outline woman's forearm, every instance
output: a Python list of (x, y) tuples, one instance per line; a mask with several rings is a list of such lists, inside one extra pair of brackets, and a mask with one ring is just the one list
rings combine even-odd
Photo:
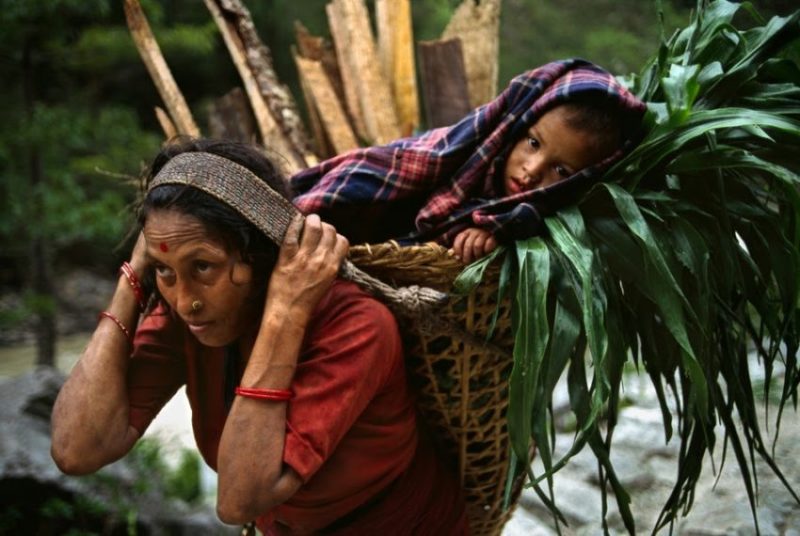
[[(128, 416), (129, 412), (126, 382), (126, 376), (132, 343), (112, 319), (102, 318), (80, 359), (73, 369), (57, 397), (52, 414), (52, 443), (51, 452), (54, 460), (61, 470), (69, 474), (83, 474), (95, 471), (104, 465), (118, 459), (130, 450), (140, 434), (129, 425)], [(114, 295), (107, 310), (125, 325), (131, 334), (135, 331), (138, 314), (137, 301), (125, 278), (121, 275)]]
[[(294, 471), (283, 464), (286, 420), (287, 402), (251, 399), (237, 396), (232, 406), (221, 437), (218, 458), (218, 514), (223, 521), (230, 523), (243, 523), (263, 514), (293, 495), (302, 482)], [(241, 382), (241, 387), (267, 389), (290, 389), (305, 328), (285, 315), (272, 314), (267, 310)]]

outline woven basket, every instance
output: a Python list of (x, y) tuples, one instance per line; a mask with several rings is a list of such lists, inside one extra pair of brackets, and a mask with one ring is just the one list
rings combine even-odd
[[(502, 507), (509, 460), (509, 439), (505, 416), (508, 406), (507, 380), (511, 372), (513, 340), (508, 302), (502, 303), (492, 339), (487, 342), (486, 338), (496, 306), (498, 269), (490, 267), (477, 289), (467, 296), (455, 296), (436, 316), (437, 322), (400, 320), (405, 340), (408, 369), (422, 415), (447, 451), (448, 459), (457, 460), (457, 468), (466, 497), (471, 533), (480, 536), (498, 535), (512, 511)], [(351, 247), (350, 259), (357, 267), (387, 283), (397, 286), (422, 285), (449, 292), (455, 278), (464, 268), (463, 263), (448, 254), (444, 248), (436, 244), (402, 247), (392, 241), (387, 243)], [(522, 479), (513, 488), (514, 504), (522, 486)]]

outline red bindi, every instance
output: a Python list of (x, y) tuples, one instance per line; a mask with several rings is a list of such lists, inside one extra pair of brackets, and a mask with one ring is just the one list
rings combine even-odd
[(159, 245), (159, 247), (162, 252), (168, 252), (169, 249), (167, 243), (165, 242), (161, 242)]

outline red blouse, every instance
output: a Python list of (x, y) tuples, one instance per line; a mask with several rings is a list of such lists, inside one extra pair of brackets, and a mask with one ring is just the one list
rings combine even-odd
[[(259, 528), (267, 533), (281, 533), (280, 527), (288, 527), (292, 533), (309, 533), (328, 527), (326, 533), (388, 529), (393, 535), (401, 525), (415, 534), (463, 534), (467, 529), (459, 486), (440, 461), (428, 441), (420, 441), (413, 401), (407, 388), (400, 335), (393, 315), (381, 304), (350, 283), (337, 281), (317, 308), (307, 330), (292, 385), (294, 395), (287, 409), (287, 427), (283, 458), (305, 482), (293, 497), (258, 519)], [(143, 433), (156, 414), (184, 383), (192, 410), (193, 429), (199, 450), (209, 466), (216, 469), (218, 445), (227, 414), (224, 398), (225, 349), (204, 347), (191, 335), (184, 323), (161, 306), (143, 320), (137, 330), (129, 374), (130, 424)]]

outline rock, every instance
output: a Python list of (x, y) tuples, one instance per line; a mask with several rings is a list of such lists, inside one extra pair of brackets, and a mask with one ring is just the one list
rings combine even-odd
[[(659, 405), (648, 379), (638, 380), (626, 381), (626, 397), (629, 405), (621, 410), (614, 436), (611, 454), (617, 475), (631, 495), (631, 509), (637, 532), (650, 533), (675, 483), (679, 442), (676, 437), (666, 444)], [(721, 467), (724, 430), (718, 426), (714, 460), (721, 475), (718, 481), (707, 458), (696, 490), (694, 504), (686, 517), (680, 517), (675, 521), (672, 534), (712, 536), (726, 534), (755, 535), (755, 526), (739, 467), (729, 445), (725, 464)], [(562, 533), (574, 536), (603, 534), (600, 491), (595, 457), (587, 446), (554, 476), (556, 503), (569, 522), (569, 528), (562, 527)], [(800, 505), (756, 453), (759, 489), (757, 511), (761, 535), (800, 536)], [(795, 493), (800, 491), (800, 462), (796, 446), (800, 439), (800, 420), (793, 408), (787, 406), (782, 420), (781, 431), (773, 456)], [(555, 527), (551, 515), (545, 506), (531, 490), (525, 489), (503, 536), (515, 536), (525, 529), (532, 533)], [(613, 495), (609, 491), (607, 520), (610, 534), (627, 534)], [(572, 445), (574, 433), (565, 430), (556, 435), (554, 459), (561, 457)], [(756, 404), (761, 425), (767, 423), (764, 405)], [(772, 436), (762, 430), (762, 437), (768, 450), (772, 448)], [(541, 460), (535, 460), (533, 466), (535, 474), (542, 474)], [(769, 406), (769, 415), (773, 422), (777, 412), (776, 406)], [(671, 533), (668, 526), (658, 533)], [(769, 428), (774, 434), (774, 421)]]
[(86, 477), (69, 477), (60, 472), (50, 457), (50, 416), (53, 404), (65, 377), (55, 369), (42, 367), (24, 375), (0, 381), (0, 506), (0, 532), (7, 534), (61, 534), (69, 528), (81, 533), (125, 533), (134, 528), (139, 535), (184, 534), (233, 534), (237, 531), (220, 523), (212, 509), (206, 506), (194, 507), (175, 499), (165, 497), (159, 484), (141, 468), (124, 459), (108, 466), (97, 473)]

